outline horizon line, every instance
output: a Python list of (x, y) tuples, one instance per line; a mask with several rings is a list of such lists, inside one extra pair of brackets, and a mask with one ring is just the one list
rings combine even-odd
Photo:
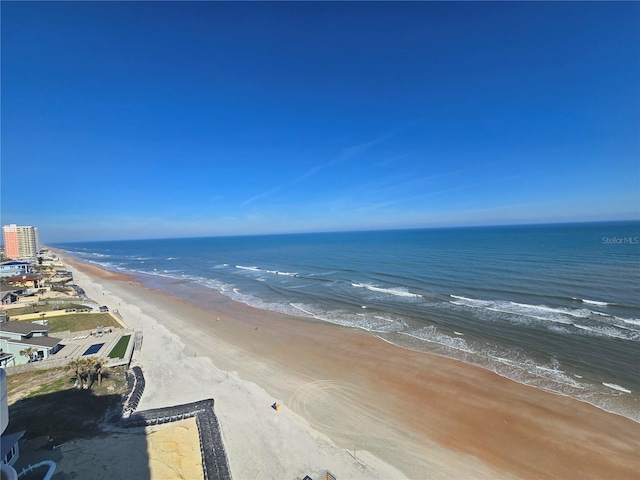
[(172, 240), (200, 239), (209, 238), (257, 237), (264, 236), (311, 235), (318, 234), (383, 232), (388, 231), (444, 230), (463, 229), (486, 228), (515, 227), (522, 227), (574, 225), (610, 224), (623, 223), (640, 223), (640, 217), (631, 219), (601, 220), (579, 221), (563, 221), (553, 222), (545, 221), (525, 223), (495, 223), (476, 225), (421, 226), (417, 227), (366, 228), (360, 229), (330, 230), (312, 230), (304, 231), (252, 233), (238, 234), (228, 234), (164, 237), (126, 238), (102, 240), (80, 240), (66, 241), (44, 242), (40, 245), (46, 246), (50, 243), (52, 245), (63, 244), (86, 243), (114, 242), (127, 241)]

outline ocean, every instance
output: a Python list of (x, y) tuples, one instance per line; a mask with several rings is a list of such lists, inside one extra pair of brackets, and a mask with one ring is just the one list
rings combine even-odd
[(585, 401), (606, 410), (640, 421), (640, 222), (512, 226), (197, 238), (85, 242), (52, 245), (83, 261), (112, 270), (139, 275), (149, 286), (173, 292), (177, 280), (183, 289), (207, 287), (251, 306), (364, 330), (398, 346), (450, 357), (485, 368), (522, 383)]

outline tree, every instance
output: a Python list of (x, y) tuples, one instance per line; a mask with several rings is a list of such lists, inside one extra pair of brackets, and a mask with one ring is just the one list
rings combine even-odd
[(76, 383), (76, 387), (79, 389), (84, 389), (84, 383), (88, 378), (92, 364), (92, 360), (88, 358), (77, 358), (68, 363), (68, 368), (74, 371)]
[(92, 373), (96, 375), (98, 380), (98, 384), (101, 385), (102, 381), (103, 375), (106, 369), (105, 362), (104, 360), (98, 357), (94, 357), (91, 359), (92, 367)]
[(32, 362), (37, 354), (37, 349), (33, 347), (27, 347), (18, 353), (22, 356), (26, 356), (29, 358), (29, 362)]

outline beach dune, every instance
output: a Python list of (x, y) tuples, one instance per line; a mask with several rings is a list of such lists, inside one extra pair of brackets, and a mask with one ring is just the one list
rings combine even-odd
[[(595, 478), (637, 479), (640, 468), (640, 424), (581, 402), (517, 383), (485, 370), (454, 360), (397, 347), (366, 332), (256, 309), (233, 301), (209, 289), (168, 282), (162, 285), (164, 292), (149, 288), (133, 277), (103, 270), (65, 257), (77, 280), (90, 297), (119, 311), (128, 327), (144, 329), (143, 349), (133, 357), (143, 368), (148, 382), (139, 409), (153, 408), (214, 397), (232, 475), (236, 478), (291, 478), (316, 475), (325, 467), (340, 478)], [(270, 407), (273, 401), (282, 405), (278, 411)]]

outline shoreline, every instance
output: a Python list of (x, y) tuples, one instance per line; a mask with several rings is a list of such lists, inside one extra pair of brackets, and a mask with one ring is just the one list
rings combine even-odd
[[(126, 286), (132, 296), (146, 294), (167, 308), (183, 308), (201, 319), (180, 320), (164, 326), (199, 357), (207, 357), (217, 369), (237, 371), (239, 377), (260, 386), (272, 394), (280, 394), (282, 402), (339, 445), (357, 444), (399, 469), (412, 479), (430, 476), (457, 478), (465, 475), (477, 478), (515, 477), (526, 478), (545, 476), (599, 478), (605, 475), (631, 479), (640, 465), (639, 426), (632, 420), (569, 397), (543, 391), (508, 379), (496, 373), (459, 361), (401, 347), (369, 333), (282, 314), (257, 310), (216, 293), (190, 289), (191, 299), (148, 288), (138, 277), (112, 272), (72, 259), (69, 264), (113, 286)], [(326, 337), (332, 341), (321, 342), (323, 347), (332, 346), (334, 359), (326, 359), (314, 343)], [(224, 315), (223, 322), (210, 324), (217, 314)], [(202, 338), (214, 343), (221, 351), (213, 351)], [(578, 440), (585, 434), (593, 440), (586, 445)], [(340, 426), (335, 424), (334, 416), (340, 417)], [(233, 455), (228, 451), (233, 473)], [(344, 428), (357, 432), (346, 434)]]
[[(630, 398), (625, 398), (623, 402), (611, 407), (607, 406), (608, 398), (604, 397), (602, 392), (589, 392), (588, 396), (580, 396), (581, 388), (576, 386), (570, 386), (560, 381), (533, 374), (525, 369), (517, 375), (511, 374), (500, 369), (505, 365), (494, 364), (475, 353), (463, 350), (457, 355), (443, 353), (440, 344), (431, 344), (423, 339), (417, 338), (421, 342), (426, 342), (429, 346), (425, 348), (418, 348), (390, 338), (385, 338), (384, 333), (356, 326), (349, 326), (317, 318), (312, 315), (299, 315), (273, 310), (264, 310), (257, 306), (238, 301), (220, 292), (198, 284), (195, 288), (206, 288), (208, 293), (215, 292), (227, 301), (272, 314), (280, 314), (293, 317), (306, 322), (317, 322), (339, 328), (355, 329), (377, 338), (397, 347), (419, 353), (461, 362), (466, 365), (477, 367), (524, 386), (534, 388), (551, 394), (569, 398), (602, 410), (607, 413), (620, 416), (640, 424), (640, 398), (635, 394)], [(92, 270), (94, 274), (102, 276), (106, 279), (118, 279), (131, 281), (146, 288), (166, 293), (171, 294), (166, 288), (167, 284), (176, 283), (182, 285), (187, 283), (173, 277), (159, 276), (146, 273), (133, 273), (117, 272), (93, 263), (86, 263), (73, 257), (80, 264)], [(614, 388), (604, 382), (595, 383), (595, 387), (602, 386)], [(622, 393), (633, 393), (625, 388)], [(399, 332), (397, 335), (413, 336)], [(552, 382), (547, 386), (542, 382)], [(182, 299), (180, 295), (176, 297)]]
[(195, 311), (184, 299), (170, 297), (169, 309), (164, 309), (168, 295), (143, 287), (133, 276), (113, 273), (91, 265), (60, 255), (65, 264), (73, 271), (76, 282), (84, 288), (89, 298), (101, 300), (112, 308), (117, 309), (129, 326), (143, 328), (142, 350), (134, 355), (133, 362), (143, 368), (147, 385), (137, 410), (157, 408), (209, 398), (213, 398), (232, 475), (238, 478), (301, 478), (308, 474), (314, 478), (326, 469), (343, 478), (399, 479), (406, 478), (400, 471), (367, 452), (358, 451), (356, 460), (352, 453), (335, 445), (328, 437), (312, 429), (307, 422), (283, 405), (277, 413), (270, 407), (275, 400), (282, 403), (282, 399), (273, 397), (254, 383), (240, 379), (237, 372), (218, 368), (205, 356), (192, 350), (188, 343), (165, 327), (173, 320), (187, 321), (186, 316)]

